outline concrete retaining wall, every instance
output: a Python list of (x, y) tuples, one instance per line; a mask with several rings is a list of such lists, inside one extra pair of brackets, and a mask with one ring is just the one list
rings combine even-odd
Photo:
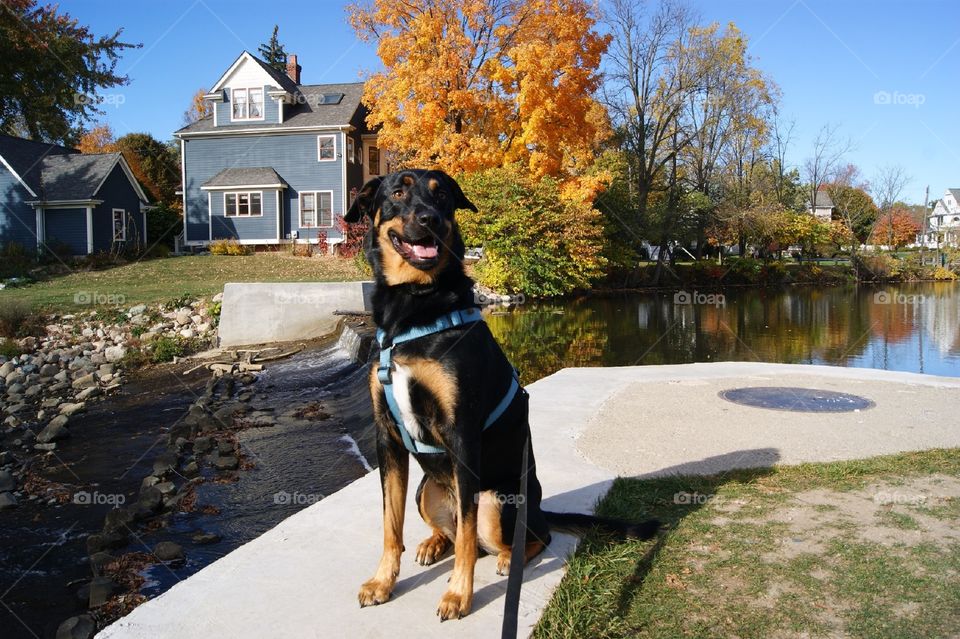
[(369, 311), (373, 282), (336, 282), (332, 283), (227, 283), (224, 289), (219, 330), (220, 346), (227, 347), (318, 338), (333, 331), (339, 319), (333, 311)]

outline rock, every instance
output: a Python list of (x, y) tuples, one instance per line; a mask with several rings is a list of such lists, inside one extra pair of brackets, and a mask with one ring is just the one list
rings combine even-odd
[(172, 453), (163, 453), (154, 461), (153, 468), (153, 474), (159, 477), (161, 477), (168, 473), (174, 471), (178, 462), (178, 458), (176, 454)]
[(196, 334), (193, 329), (187, 328), (189, 329), (184, 329), (179, 332), (180, 336), (186, 339), (190, 339), (194, 338)]
[(72, 386), (75, 389), (83, 389), (92, 388), (97, 386), (97, 381), (96, 377), (93, 373), (89, 373), (78, 378), (73, 381)]
[(106, 568), (115, 558), (109, 553), (101, 551), (92, 554), (89, 559), (92, 571), (94, 576), (101, 576)]
[(82, 411), (85, 407), (85, 402), (80, 402), (78, 403), (67, 403), (60, 405), (59, 409), (60, 415), (69, 417), (78, 412)]
[(88, 615), (81, 615), (79, 616), (71, 617), (60, 624), (55, 635), (56, 639), (91, 639), (94, 635), (96, 631), (96, 625), (92, 618)]
[(153, 554), (161, 561), (180, 561), (184, 559), (184, 553), (181, 546), (173, 542), (168, 541), (164, 541), (157, 544), (153, 550)]
[(43, 390), (43, 386), (40, 384), (35, 384), (26, 389), (24, 396), (29, 399), (35, 397), (40, 394)]
[(4, 466), (12, 464), (16, 462), (15, 456), (9, 451), (2, 451), (0, 454), (0, 466)]
[(7, 387), (9, 387), (15, 384), (21, 383), (25, 380), (25, 376), (21, 371), (14, 370), (5, 376), (4, 380)]
[(147, 331), (140, 336), (140, 341), (145, 344), (148, 344), (154, 341), (159, 337), (159, 333), (154, 331)]
[(104, 532), (111, 532), (119, 530), (123, 530), (134, 521), (134, 517), (133, 513), (126, 509), (120, 508), (115, 508), (107, 512), (103, 528)]
[(115, 370), (115, 366), (111, 363), (106, 363), (108, 364), (103, 364), (99, 366), (98, 372), (101, 377), (103, 376), (110, 375), (114, 374)]
[(221, 537), (217, 534), (204, 531), (200, 531), (192, 536), (192, 541), (198, 545), (207, 545), (217, 543), (221, 541)]
[(209, 322), (202, 322), (196, 325), (196, 330), (198, 334), (203, 334), (209, 331), (211, 326)]
[(9, 492), (15, 490), (16, 486), (16, 480), (9, 471), (0, 471), (0, 492)]
[(57, 449), (57, 445), (54, 441), (54, 443), (42, 443), (34, 444), (33, 449), (40, 451), (51, 451)]
[(183, 467), (182, 471), (185, 476), (189, 477), (193, 477), (199, 474), (199, 467), (196, 461), (190, 461)]
[(70, 434), (66, 427), (68, 420), (66, 416), (60, 415), (52, 420), (37, 436), (37, 441), (42, 444), (46, 444), (68, 438)]
[(52, 397), (44, 400), (41, 404), (41, 408), (55, 408), (59, 406), (62, 400), (57, 397)]
[(105, 604), (119, 589), (118, 584), (108, 577), (94, 577), (90, 583), (89, 608), (96, 608)]
[(62, 370), (54, 375), (53, 379), (58, 382), (65, 382), (68, 380), (69, 372), (66, 370)]
[(16, 382), (9, 385), (7, 389), (7, 395), (9, 396), (22, 394), (25, 388), (25, 386), (20, 382)]
[(217, 443), (217, 449), (220, 454), (231, 454), (235, 451), (235, 446), (233, 442), (228, 440), (222, 440)]
[(162, 482), (155, 485), (155, 488), (161, 492), (165, 496), (172, 494), (176, 489), (175, 483), (167, 481), (169, 482)]
[(127, 542), (127, 536), (121, 531), (116, 530), (112, 531), (93, 534), (88, 536), (86, 542), (88, 555), (92, 555), (105, 550), (122, 548)]
[(13, 415), (10, 415), (5, 419), (3, 423), (8, 427), (12, 429), (18, 428), (22, 423), (20, 419)]
[(233, 455), (218, 455), (214, 460), (214, 466), (219, 470), (236, 470), (239, 466), (239, 461), (237, 457)]
[(191, 317), (189, 312), (178, 312), (175, 318), (175, 321), (178, 326), (185, 326), (191, 323)]
[(56, 375), (60, 370), (58, 366), (51, 363), (47, 363), (40, 368), (39, 373), (41, 377), (52, 377)]
[(0, 366), (0, 378), (6, 379), (6, 377), (16, 370), (16, 365), (9, 361)]
[(140, 489), (141, 493), (147, 489), (160, 483), (160, 480), (157, 476), (149, 475), (142, 480), (141, 487)]
[(84, 402), (89, 399), (95, 397), (99, 396), (101, 392), (99, 388), (94, 386), (83, 390), (77, 394), (76, 399), (80, 402)]
[(193, 446), (194, 452), (199, 453), (205, 453), (211, 450), (213, 446), (213, 439), (208, 436), (202, 436), (195, 438)]
[(16, 497), (10, 492), (2, 492), (0, 495), (0, 511), (10, 509), (16, 507), (18, 503)]
[(155, 486), (151, 486), (141, 493), (137, 503), (150, 511), (155, 513), (161, 508), (163, 501), (163, 495)]
[(126, 347), (119, 345), (106, 348), (104, 352), (104, 356), (107, 362), (115, 363), (123, 359), (126, 353)]
[(216, 303), (218, 302), (222, 302), (223, 298), (223, 293), (221, 292), (213, 296), (212, 301), (212, 302)]
[(131, 316), (137, 316), (143, 314), (146, 310), (146, 305), (140, 304), (129, 309), (128, 314)]

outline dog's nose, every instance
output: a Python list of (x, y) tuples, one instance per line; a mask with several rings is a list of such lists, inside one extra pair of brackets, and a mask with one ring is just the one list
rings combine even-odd
[(416, 215), (417, 222), (423, 226), (432, 229), (438, 227), (440, 222), (440, 216), (436, 211), (428, 210), (419, 212)]

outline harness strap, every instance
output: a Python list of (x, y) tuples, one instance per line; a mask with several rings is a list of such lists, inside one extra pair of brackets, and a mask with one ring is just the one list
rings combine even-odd
[[(403, 421), (401, 412), (394, 393), (392, 379), (392, 352), (395, 345), (470, 323), (482, 321), (482, 316), (478, 308), (471, 308), (451, 312), (439, 318), (431, 324), (413, 327), (394, 337), (390, 345), (386, 346), (386, 335), (382, 329), (377, 330), (377, 339), (381, 348), (377, 376), (383, 388), (387, 404), (397, 426), (402, 442), (407, 450), (415, 454), (441, 454), (446, 452), (443, 448), (427, 444), (413, 438)], [(483, 429), (487, 429), (497, 421), (508, 408), (519, 388), (518, 374), (514, 369), (510, 385), (506, 394), (486, 419)]]

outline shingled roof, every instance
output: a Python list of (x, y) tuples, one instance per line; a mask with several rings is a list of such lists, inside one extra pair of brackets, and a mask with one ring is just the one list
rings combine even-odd
[[(294, 93), (294, 103), (284, 105), (284, 121), (278, 124), (274, 123), (253, 122), (239, 125), (233, 122), (229, 127), (215, 127), (211, 115), (177, 131), (174, 135), (186, 135), (210, 132), (227, 132), (248, 129), (274, 129), (281, 130), (290, 128), (309, 127), (348, 126), (361, 103), (364, 87), (364, 83), (340, 83), (333, 84), (299, 85)], [(341, 94), (342, 98), (333, 103), (324, 96), (334, 98)], [(277, 77), (282, 75), (273, 70)]]
[(826, 190), (820, 190), (816, 192), (814, 208), (832, 208), (835, 206)]
[(208, 189), (224, 187), (247, 186), (272, 186), (277, 185), (284, 187), (289, 186), (274, 169), (267, 167), (254, 167), (250, 168), (230, 168), (220, 171), (201, 186)]
[(33, 141), (6, 135), (0, 135), (0, 157), (35, 194), (39, 195), (41, 184), (41, 171), (43, 167), (43, 160), (49, 156), (78, 153), (78, 151), (58, 145)]

